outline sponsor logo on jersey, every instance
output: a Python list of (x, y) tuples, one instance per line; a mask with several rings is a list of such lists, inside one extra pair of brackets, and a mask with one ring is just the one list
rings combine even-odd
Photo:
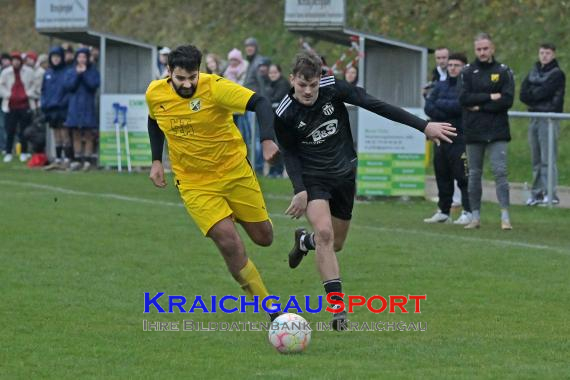
[(201, 103), (199, 97), (198, 99), (194, 99), (190, 101), (190, 107), (192, 111), (199, 111), (201, 107)]
[(328, 116), (332, 115), (334, 111), (334, 107), (333, 106), (330, 102), (327, 102), (322, 108), (323, 113), (327, 116)]
[(312, 138), (312, 141), (308, 142), (308, 144), (319, 144), (325, 141), (326, 138), (335, 134), (338, 132), (338, 119), (333, 119), (323, 123), (320, 125), (308, 135), (305, 137)]
[(307, 126), (305, 125), (307, 124), (302, 121), (300, 121), (300, 122), (297, 126), (296, 128), (299, 129), (304, 128), (302, 127)]

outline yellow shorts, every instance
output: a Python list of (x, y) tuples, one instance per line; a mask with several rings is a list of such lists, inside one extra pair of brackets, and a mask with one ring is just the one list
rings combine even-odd
[(221, 179), (205, 184), (197, 185), (185, 180), (176, 180), (176, 184), (188, 212), (205, 236), (217, 222), (227, 217), (232, 216), (239, 221), (250, 222), (260, 222), (270, 220), (257, 178), (248, 162), (244, 160), (242, 164)]

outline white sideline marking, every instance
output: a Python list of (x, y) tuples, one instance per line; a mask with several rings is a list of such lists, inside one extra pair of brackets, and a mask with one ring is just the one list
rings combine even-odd
[[(183, 203), (177, 202), (160, 201), (109, 193), (101, 193), (80, 191), (42, 184), (5, 180), (0, 180), (0, 184), (24, 187), (52, 191), (71, 195), (84, 196), (94, 198), (96, 197), (123, 201), (173, 207), (184, 207)], [(483, 243), (493, 243), (499, 245), (540, 250), (547, 250), (552, 251), (566, 255), (570, 255), (570, 250), (566, 250), (560, 247), (555, 247), (547, 245), (529, 243), (497, 239), (480, 238), (469, 236), (460, 236), (454, 235), (452, 239), (470, 242)], [(366, 225), (352, 224), (352, 228), (365, 229), (375, 231), (380, 231), (394, 233), (408, 234), (413, 233), (413, 234), (439, 238), (447, 238), (449, 235), (441, 233), (399, 228), (371, 226)], [(291, 219), (288, 215), (271, 213), (271, 218), (278, 218)], [(267, 198), (282, 199), (290, 199), (289, 197), (281, 196), (266, 196)]]

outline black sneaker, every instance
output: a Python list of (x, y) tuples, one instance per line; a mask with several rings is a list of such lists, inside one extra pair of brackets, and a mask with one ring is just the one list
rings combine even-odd
[[(333, 314), (332, 325), (333, 329), (337, 331), (342, 331), (347, 330), (347, 322), (348, 322), (346, 309), (341, 312)], [(334, 309), (340, 308), (339, 304), (338, 305), (330, 306)]]
[(297, 267), (300, 263), (305, 255), (309, 252), (301, 250), (300, 245), (300, 239), (302, 235), (307, 234), (307, 230), (304, 228), (296, 228), (294, 235), (294, 245), (292, 249), (289, 254), (289, 265), (292, 269)]
[(277, 311), (279, 312), (272, 313), (268, 313), (269, 318), (272, 323), (275, 319), (284, 314), (282, 311)]

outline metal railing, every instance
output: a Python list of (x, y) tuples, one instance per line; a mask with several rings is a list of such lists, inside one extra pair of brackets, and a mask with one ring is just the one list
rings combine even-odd
[(553, 119), (562, 120), (570, 120), (570, 114), (568, 113), (533, 112), (508, 111), (509, 117), (526, 118), (546, 118), (548, 123), (548, 156), (547, 179), (547, 188), (548, 206), (553, 208), (554, 176), (554, 164), (555, 160), (554, 143), (554, 130)]

